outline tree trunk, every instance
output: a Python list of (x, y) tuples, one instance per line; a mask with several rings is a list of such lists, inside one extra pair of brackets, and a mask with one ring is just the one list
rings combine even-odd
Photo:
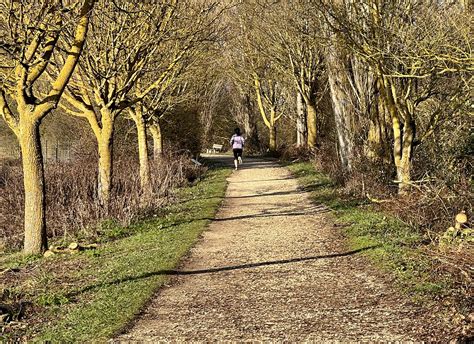
[(342, 167), (347, 172), (352, 171), (354, 151), (353, 126), (355, 111), (352, 99), (351, 88), (349, 81), (348, 61), (346, 54), (341, 49), (335, 36), (330, 47), (327, 60), (328, 70), (328, 78), (330, 89), (330, 94), (332, 102), (338, 143), (339, 155)]
[(163, 150), (163, 146), (161, 128), (159, 121), (155, 121), (149, 128), (152, 135), (153, 141), (153, 148), (154, 160), (157, 161), (162, 158)]
[(25, 197), (24, 206), (24, 227), (25, 231), (24, 240), (24, 253), (29, 254), (39, 254), (47, 248), (47, 240), (45, 214), (45, 198), (44, 169), (39, 130), (40, 121), (29, 119), (30, 116), (23, 116), (20, 126), (19, 136), (19, 140), (22, 156), (23, 173)]
[(307, 142), (309, 147), (315, 147), (317, 143), (317, 119), (316, 104), (312, 101), (307, 101), (306, 103), (307, 117), (307, 137), (308, 135)]
[(339, 82), (335, 80), (335, 77), (329, 73), (329, 81), (331, 93), (331, 97), (333, 104), (334, 117), (338, 141), (339, 155), (343, 169), (348, 172), (352, 170), (353, 158), (353, 147), (352, 130), (350, 118), (352, 115), (349, 105), (350, 103), (347, 98), (347, 94), (338, 86)]
[(137, 131), (138, 146), (139, 162), (139, 169), (141, 190), (143, 195), (149, 195), (151, 192), (151, 184), (150, 169), (148, 155), (148, 148), (146, 132), (146, 126), (141, 109), (136, 109), (134, 114), (133, 119), (135, 123)]
[(382, 128), (381, 127), (380, 120), (376, 114), (370, 120), (367, 140), (366, 151), (367, 156), (371, 159), (375, 161), (379, 158), (383, 156)]
[[(411, 166), (412, 150), (415, 133), (415, 124), (410, 113), (402, 113), (397, 105), (393, 92), (393, 86), (387, 78), (383, 78), (381, 86), (382, 93), (384, 97), (384, 105), (386, 106), (392, 120), (393, 142), (393, 156), (397, 174), (397, 181), (399, 184), (399, 194), (406, 194), (410, 188), (411, 176)], [(401, 122), (403, 118), (404, 123)]]
[(304, 106), (303, 98), (300, 92), (297, 92), (297, 121), (296, 125), (297, 129), (297, 145), (298, 147), (305, 146), (307, 142), (307, 132), (305, 107)]
[(276, 132), (276, 126), (273, 126), (269, 128), (269, 149), (271, 152), (275, 152), (277, 148), (277, 144), (276, 137), (277, 133)]
[(253, 111), (251, 99), (249, 94), (244, 94), (242, 102), (243, 102), (242, 106), (243, 114), (243, 121), (246, 138), (246, 145), (247, 149), (259, 151), (261, 150), (260, 138), (259, 137), (258, 127), (256, 122), (255, 115)]
[(110, 115), (103, 112), (102, 115), (102, 129), (99, 137), (97, 137), (98, 143), (99, 162), (98, 181), (98, 195), (101, 205), (108, 209), (110, 201), (110, 196), (112, 185), (113, 163), (113, 143), (114, 121)]
[(397, 175), (399, 183), (399, 194), (405, 194), (409, 191), (410, 187), (411, 179), (411, 170), (412, 150), (414, 138), (415, 130), (415, 125), (414, 121), (409, 121), (403, 126), (402, 148), (402, 154), (401, 158), (397, 167)]

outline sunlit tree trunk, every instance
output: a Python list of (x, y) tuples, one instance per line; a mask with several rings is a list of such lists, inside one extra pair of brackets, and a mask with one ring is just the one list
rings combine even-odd
[(163, 141), (161, 127), (160, 122), (157, 120), (152, 123), (149, 128), (153, 139), (153, 148), (154, 160), (157, 161), (162, 158), (163, 150)]
[(410, 188), (411, 180), (411, 169), (412, 153), (415, 130), (415, 126), (414, 122), (409, 120), (403, 127), (403, 133), (401, 146), (401, 156), (399, 159), (399, 164), (397, 167), (397, 174), (399, 185), (399, 193), (404, 194), (408, 192)]
[(96, 137), (98, 144), (99, 163), (98, 168), (98, 197), (101, 204), (108, 210), (112, 185), (113, 165), (113, 145), (114, 123), (113, 115), (107, 110), (101, 110), (102, 116), (101, 120), (102, 126), (99, 135)]
[(307, 143), (307, 134), (306, 115), (305, 106), (303, 100), (303, 98), (300, 92), (297, 92), (297, 116), (296, 120), (297, 136), (297, 146), (305, 146)]
[(261, 88), (259, 79), (256, 76), (254, 79), (254, 83), (257, 101), (259, 111), (261, 115), (263, 120), (269, 131), (269, 150), (274, 153), (277, 149), (276, 126), (277, 121), (281, 118), (282, 114), (277, 115), (275, 110), (276, 106), (272, 104), (268, 106), (270, 112), (269, 117), (262, 100)]
[(151, 184), (150, 167), (148, 155), (148, 148), (146, 131), (146, 125), (142, 109), (140, 104), (130, 111), (131, 116), (135, 124), (137, 131), (138, 148), (139, 160), (139, 168), (140, 182), (142, 193), (145, 197), (150, 194), (151, 190)]
[(28, 254), (41, 252), (47, 248), (47, 241), (45, 217), (45, 196), (44, 173), (43, 163), (40, 140), (39, 127), (40, 121), (26, 119), (21, 122), (21, 128), (19, 137), (18, 137), (22, 155), (23, 174), (25, 198), (24, 219), (25, 230), (24, 241), (24, 252)]
[(411, 184), (411, 169), (412, 151), (415, 132), (415, 123), (412, 119), (411, 115), (407, 112), (403, 113), (397, 106), (397, 101), (394, 94), (394, 86), (387, 77), (382, 77), (383, 82), (381, 91), (383, 92), (384, 99), (392, 120), (393, 142), (393, 156), (397, 174), (397, 181), (399, 184), (399, 193), (404, 194), (408, 192)]
[(327, 60), (328, 70), (328, 79), (330, 88), (330, 92), (333, 108), (335, 123), (338, 141), (339, 155), (342, 166), (345, 171), (351, 171), (353, 164), (353, 119), (355, 110), (351, 99), (351, 95), (348, 91), (350, 87), (348, 79), (348, 70), (346, 69), (347, 57), (341, 50), (336, 39), (334, 38), (330, 48)]
[(86, 38), (90, 12), (95, 2), (90, 0), (83, 3), (78, 23), (75, 29), (74, 42), (67, 53), (66, 59), (56, 78), (51, 84), (51, 90), (41, 99), (35, 98), (32, 91), (35, 83), (45, 72), (52, 57), (61, 32), (60, 28), (62, 24), (59, 16), (57, 23), (57, 30), (52, 30), (45, 33), (42, 29), (43, 24), (37, 24), (39, 28), (27, 46), (21, 46), (26, 49), (15, 69), (15, 79), (11, 80), (12, 84), (16, 84), (16, 92), (10, 94), (16, 105), (16, 115), (11, 109), (7, 101), (6, 90), (0, 86), (0, 113), (17, 137), (22, 154), (22, 159), (25, 197), (24, 210), (24, 254), (38, 254), (47, 248), (47, 239), (45, 215), (45, 200), (44, 167), (40, 141), (39, 128), (42, 119), (46, 116), (57, 106), (67, 84), (75, 68), (82, 51)]
[(273, 126), (269, 128), (269, 147), (270, 151), (274, 152), (277, 148), (277, 130), (276, 126)]
[(317, 133), (317, 116), (316, 105), (315, 103), (311, 101), (307, 101), (306, 103), (307, 123), (307, 143), (309, 147), (313, 147), (317, 145)]

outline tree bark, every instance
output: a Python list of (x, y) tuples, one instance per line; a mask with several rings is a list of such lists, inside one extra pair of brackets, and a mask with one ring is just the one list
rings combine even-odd
[(153, 142), (153, 148), (154, 160), (157, 161), (161, 159), (163, 152), (163, 145), (161, 127), (159, 121), (155, 121), (151, 126), (150, 124), (150, 133), (152, 134)]
[[(12, 96), (16, 101), (18, 120), (7, 103), (5, 89), (0, 87), (0, 113), (17, 137), (22, 154), (23, 177), (25, 193), (24, 226), (25, 233), (24, 242), (24, 254), (38, 254), (47, 248), (47, 239), (45, 215), (45, 190), (44, 169), (39, 130), (41, 120), (57, 106), (63, 92), (75, 68), (85, 43), (89, 22), (90, 13), (95, 1), (87, 0), (82, 5), (79, 21), (75, 29), (74, 42), (67, 53), (65, 61), (56, 78), (51, 84), (51, 89), (43, 99), (37, 99), (34, 104), (30, 98), (34, 84), (47, 68), (59, 37), (59, 31), (44, 39), (33, 40), (15, 69), (15, 73), (11, 73), (12, 77), (11, 82), (16, 83), (17, 93)], [(25, 61), (30, 61), (34, 59), (40, 61), (33, 68), (26, 67)]]
[(317, 119), (316, 104), (312, 101), (309, 98), (306, 102), (307, 118), (307, 143), (309, 147), (315, 147), (317, 144)]
[(109, 111), (102, 110), (102, 127), (100, 132), (100, 136), (97, 137), (99, 158), (98, 185), (98, 197), (101, 204), (104, 208), (108, 209), (110, 201), (110, 195), (112, 186), (113, 164), (113, 144), (114, 120), (110, 114), (105, 113)]
[(332, 40), (327, 60), (328, 70), (328, 78), (330, 89), (330, 94), (332, 102), (338, 143), (339, 155), (342, 167), (347, 172), (352, 171), (354, 150), (353, 135), (353, 125), (355, 113), (350, 91), (351, 87), (348, 80), (347, 59), (346, 54), (342, 51), (337, 40), (337, 35)]
[(394, 94), (394, 86), (387, 78), (381, 77), (381, 89), (384, 100), (384, 104), (387, 108), (392, 121), (393, 143), (393, 156), (397, 174), (397, 181), (399, 184), (399, 194), (405, 194), (409, 191), (411, 182), (411, 164), (413, 143), (416, 129), (415, 124), (410, 113), (401, 111), (400, 106), (397, 106), (397, 100)]
[(273, 126), (269, 128), (269, 149), (271, 152), (275, 152), (277, 148), (277, 135), (276, 126)]
[(39, 130), (40, 121), (36, 120), (30, 120), (28, 116), (23, 116), (19, 138), (18, 136), (22, 155), (23, 175), (25, 196), (24, 207), (24, 253), (29, 254), (37, 254), (47, 249), (46, 221), (45, 220), (45, 197), (44, 172)]
[(409, 191), (410, 187), (411, 179), (411, 172), (412, 150), (414, 138), (415, 130), (415, 122), (409, 119), (403, 127), (403, 133), (401, 147), (402, 154), (397, 167), (397, 175), (399, 183), (399, 194), (405, 194)]
[(370, 120), (367, 139), (366, 148), (366, 153), (369, 158), (375, 161), (379, 158), (383, 156), (383, 145), (382, 138), (383, 136), (382, 131), (382, 127), (377, 113)]
[(386, 165), (392, 163), (392, 155), (390, 151), (391, 150), (390, 119), (384, 106), (383, 102), (379, 100), (379, 95), (374, 95), (374, 103), (372, 107), (369, 122), (368, 136), (365, 145), (364, 150), (368, 158), (372, 160), (376, 163), (383, 161)]
[(298, 147), (305, 146), (307, 142), (307, 133), (306, 116), (304, 103), (303, 98), (300, 92), (297, 92), (297, 117), (296, 121), (297, 121), (296, 125), (297, 129), (297, 145)]
[(142, 111), (138, 106), (134, 113), (132, 117), (135, 123), (137, 131), (138, 148), (139, 160), (139, 168), (140, 182), (141, 190), (143, 195), (149, 195), (151, 192), (151, 184), (150, 167), (148, 155), (148, 146), (146, 132), (146, 124), (143, 115)]
[(251, 99), (249, 94), (245, 94), (242, 99), (243, 119), (246, 138), (247, 144), (246, 142), (246, 147), (257, 151), (261, 149), (260, 141), (258, 129), (254, 113), (251, 111), (253, 110), (252, 105)]

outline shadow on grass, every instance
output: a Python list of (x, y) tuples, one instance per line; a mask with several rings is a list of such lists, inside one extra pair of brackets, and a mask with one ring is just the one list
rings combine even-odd
[(351, 210), (356, 209), (364, 205), (369, 204), (366, 199), (343, 197), (334, 193), (334, 191), (328, 190), (327, 194), (320, 193), (315, 195), (310, 195), (311, 199), (319, 204), (323, 204), (328, 206), (331, 210), (340, 211)]
[(88, 286), (78, 291), (67, 294), (66, 297), (71, 298), (92, 290), (104, 287), (147, 278), (159, 275), (179, 276), (186, 275), (195, 275), (215, 273), (255, 268), (267, 266), (281, 265), (322, 259), (326, 259), (344, 257), (354, 255), (361, 252), (374, 249), (379, 247), (379, 245), (374, 245), (346, 252), (322, 255), (270, 261), (252, 263), (204, 269), (196, 270), (162, 270), (154, 271), (135, 276), (130, 276), (99, 284)]

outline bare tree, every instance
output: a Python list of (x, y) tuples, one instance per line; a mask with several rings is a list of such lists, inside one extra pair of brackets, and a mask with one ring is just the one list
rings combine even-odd
[(367, 0), (362, 2), (345, 1), (343, 6), (332, 6), (325, 8), (329, 16), (328, 21), (335, 31), (343, 35), (345, 44), (372, 68), (384, 107), (390, 116), (393, 141), (393, 156), (400, 193), (407, 192), (411, 183), (411, 164), (414, 148), (431, 135), (442, 122), (460, 113), (460, 109), (467, 105), (468, 91), (472, 86), (472, 55), (470, 49), (472, 41), (468, 32), (467, 18), (460, 7), (451, 4), (417, 0), (402, 1), (398, 0), (383, 1), (377, 0)]
[(99, 1), (91, 29), (94, 40), (89, 41), (85, 53), (80, 62), (80, 67), (66, 93), (62, 106), (69, 114), (87, 118), (98, 144), (99, 162), (98, 193), (99, 199), (106, 210), (109, 204), (113, 169), (113, 143), (114, 127), (117, 116), (123, 111), (132, 107), (138, 110), (137, 104), (141, 101), (153, 90), (158, 87), (172, 70), (174, 65), (172, 61), (168, 67), (155, 74), (155, 78), (150, 82), (141, 84), (143, 76), (147, 74), (157, 56), (165, 56), (165, 52), (159, 50), (161, 43), (169, 37), (171, 22), (176, 14), (176, 0), (171, 0), (155, 7), (140, 1)]
[(295, 86), (297, 94), (301, 95), (306, 112), (306, 119), (299, 122), (305, 122), (306, 132), (302, 135), (307, 137), (307, 143), (308, 147), (313, 147), (318, 143), (317, 112), (317, 104), (325, 92), (327, 83), (325, 69), (324, 57), (326, 50), (326, 43), (324, 35), (323, 17), (318, 12), (314, 13), (310, 4), (303, 2), (290, 2), (281, 4), (271, 4), (265, 7), (269, 12), (268, 19), (264, 24), (261, 30), (269, 44), (269, 54), (280, 66), (282, 73), (289, 75)]
[[(89, 24), (89, 17), (95, 1), (85, 0), (77, 11), (78, 3), (65, 8), (61, 1), (37, 1), (34, 6), (26, 1), (12, 1), (2, 2), (0, 9), (0, 76), (0, 109), (2, 116), (16, 136), (21, 147), (25, 190), (25, 230), (24, 253), (40, 253), (47, 245), (45, 217), (44, 172), (39, 130), (42, 119), (56, 107), (73, 72), (83, 49)], [(53, 59), (53, 55), (61, 46), (65, 31), (71, 19), (77, 19), (71, 14), (79, 12), (73, 40), (56, 77), (49, 84), (42, 77)], [(41, 96), (38, 90), (39, 86), (46, 90), (45, 95)]]
[(251, 87), (253, 90), (253, 97), (257, 105), (257, 108), (263, 121), (269, 132), (269, 150), (274, 152), (277, 148), (277, 122), (283, 117), (283, 112), (280, 112), (286, 102), (284, 95), (285, 79), (277, 65), (271, 56), (268, 43), (259, 26), (265, 21), (263, 17), (262, 7), (257, 3), (248, 2), (250, 3), (240, 5), (236, 13), (239, 19), (238, 26), (233, 29), (239, 33), (232, 45), (233, 50), (228, 53), (233, 65), (233, 78), (242, 88)]

